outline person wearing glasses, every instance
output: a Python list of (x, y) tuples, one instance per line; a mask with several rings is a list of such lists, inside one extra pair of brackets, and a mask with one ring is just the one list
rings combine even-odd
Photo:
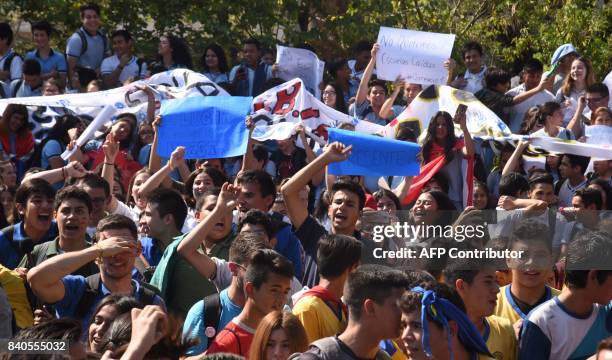
[[(579, 97), (577, 107), (573, 117), (568, 124), (568, 128), (575, 134), (577, 138), (581, 137), (584, 133), (585, 126), (589, 123), (588, 119), (593, 117), (591, 115), (600, 107), (608, 108), (609, 98), (609, 88), (603, 83), (594, 83), (587, 87), (585, 95)], [(587, 105), (589, 110), (585, 112)]]

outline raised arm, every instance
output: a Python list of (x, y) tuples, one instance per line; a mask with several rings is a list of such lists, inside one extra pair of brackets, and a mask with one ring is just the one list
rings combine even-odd
[(252, 138), (252, 134), (254, 130), (255, 126), (251, 117), (249, 115), (245, 120), (245, 124), (248, 130), (248, 140), (246, 152), (243, 158), (242, 164), (241, 171), (252, 170), (256, 170), (258, 167), (257, 160), (254, 155), (253, 149), (254, 141)]
[(405, 83), (402, 79), (398, 78), (394, 83), (393, 87), (393, 91), (389, 98), (386, 99), (380, 110), (379, 115), (381, 117), (387, 119), (393, 115), (393, 110), (392, 112), (393, 105), (401, 89), (404, 87)]
[(79, 251), (69, 252), (52, 257), (38, 265), (28, 271), (27, 278), (30, 285), (36, 296), (45, 303), (54, 303), (63, 299), (65, 295), (65, 289), (62, 281), (63, 277), (72, 273), (88, 263), (93, 261), (99, 257), (111, 257), (122, 252), (129, 251), (140, 252), (139, 244), (131, 239), (113, 237), (99, 242), (95, 245)]
[[(316, 156), (313, 150), (308, 144), (305, 127), (301, 124), (296, 127), (296, 132), (300, 138), (301, 141), (304, 146), (304, 148), (306, 155), (306, 163), (308, 164), (315, 160)], [(312, 180), (312, 184), (316, 185), (320, 184), (323, 179), (324, 173), (323, 169), (313, 176)]]
[(213, 211), (192, 230), (187, 235), (180, 243), (177, 249), (178, 253), (182, 255), (201, 275), (209, 279), (215, 275), (216, 271), (216, 263), (207, 255), (197, 251), (210, 231), (212, 230), (217, 222), (229, 212), (230, 214), (235, 206), (235, 202), (237, 187), (226, 182), (222, 187), (220, 195), (218, 196), (217, 203)]
[(582, 137), (582, 114), (586, 106), (586, 99), (584, 95), (581, 95), (578, 100), (578, 104), (575, 112), (567, 127), (575, 136), (577, 138)]
[(153, 122), (152, 121), (152, 125), (154, 132), (154, 137), (151, 148), (150, 153), (148, 167), (151, 173), (155, 173), (160, 169), (161, 165), (161, 159), (157, 153), (158, 141), (158, 133), (159, 127), (161, 123), (161, 116), (157, 116)]
[(466, 114), (462, 113), (456, 112), (455, 116), (454, 121), (458, 123), (464, 135), (464, 142), (465, 146), (462, 150), (464, 157), (470, 158), (474, 156), (475, 152), (475, 147), (474, 142), (469, 131), (467, 127), (466, 118)]
[(39, 172), (30, 174), (25, 177), (23, 181), (33, 179), (43, 179), (47, 181), (52, 184), (58, 182), (63, 181), (70, 177), (75, 178), (80, 178), (84, 176), (87, 172), (83, 165), (77, 161), (72, 161), (67, 165), (63, 167)]
[(139, 195), (144, 196), (160, 186), (164, 180), (169, 177), (170, 173), (178, 166), (178, 163), (184, 159), (185, 152), (185, 148), (179, 145), (172, 153), (167, 163), (160, 169), (156, 172), (143, 184), (139, 190)]
[[(102, 147), (104, 154), (104, 163), (102, 169), (102, 177), (108, 182), (110, 189), (113, 189), (114, 183), (115, 161), (117, 155), (119, 151), (119, 143), (115, 140), (114, 136), (111, 131), (107, 136), (104, 143)], [(118, 201), (115, 196), (111, 196), (111, 200), (108, 207), (108, 211), (112, 213), (115, 211), (118, 205)]]
[(295, 228), (299, 228), (308, 216), (308, 209), (303, 207), (303, 202), (300, 200), (299, 193), (311, 180), (316, 174), (325, 168), (328, 164), (345, 160), (350, 156), (351, 146), (346, 147), (340, 143), (336, 142), (326, 146), (323, 154), (307, 165), (291, 177), (289, 181), (282, 186), (281, 191), (283, 195), (289, 216)]
[(368, 88), (368, 84), (372, 76), (374, 69), (376, 61), (376, 57), (379, 47), (378, 43), (375, 43), (372, 48), (371, 53), (371, 58), (368, 64), (365, 69), (359, 85), (356, 97), (355, 106), (356, 106), (364, 102), (367, 98)]
[(554, 80), (554, 77), (547, 78), (546, 75), (543, 75), (540, 82), (537, 86), (530, 90), (526, 91), (514, 96), (513, 100), (513, 104), (520, 104), (539, 92), (548, 88), (550, 84), (552, 84)]
[(529, 141), (525, 141), (521, 140), (517, 145), (513, 153), (504, 166), (501, 175), (502, 177), (518, 170), (520, 162), (523, 152), (527, 149), (529, 145)]

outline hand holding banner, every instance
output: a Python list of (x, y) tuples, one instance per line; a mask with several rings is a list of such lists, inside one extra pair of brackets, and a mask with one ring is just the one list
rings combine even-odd
[(185, 159), (191, 159), (221, 158), (244, 155), (248, 140), (248, 132), (243, 121), (250, 111), (252, 98), (248, 97), (192, 97), (163, 101), (161, 109), (162, 123), (159, 129), (158, 152), (161, 157), (168, 157), (177, 146), (184, 146), (186, 150)]
[(447, 76), (447, 71), (443, 66), (444, 61), (450, 57), (455, 38), (454, 34), (443, 34), (393, 28), (381, 27), (379, 33), (377, 41), (380, 47), (376, 60), (378, 78), (394, 82), (398, 77), (410, 83), (425, 84), (446, 84)]
[(393, 140), (386, 138), (333, 128), (328, 128), (329, 138), (329, 143), (337, 141), (347, 146), (352, 144), (352, 152), (350, 157), (346, 161), (335, 163), (329, 165), (329, 173), (336, 175), (402, 176), (418, 175), (420, 170), (420, 165), (417, 155), (420, 150), (420, 146), (415, 143)]

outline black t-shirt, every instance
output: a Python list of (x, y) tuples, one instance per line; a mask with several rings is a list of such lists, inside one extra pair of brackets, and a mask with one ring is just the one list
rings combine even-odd
[(306, 153), (304, 149), (295, 146), (295, 149), (291, 155), (287, 155), (283, 154), (280, 150), (273, 152), (271, 156), (271, 160), (275, 163), (276, 167), (276, 180), (279, 181), (285, 178), (291, 177), (306, 165)]
[(543, 295), (536, 303), (532, 305), (522, 301), (512, 294), (510, 290), (510, 294), (513, 300), (517, 306), (521, 311), (523, 314), (527, 314), (536, 307), (548, 300), (549, 296), (548, 292), (546, 290)]

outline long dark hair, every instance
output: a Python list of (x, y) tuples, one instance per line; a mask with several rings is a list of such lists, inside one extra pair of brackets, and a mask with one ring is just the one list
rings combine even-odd
[(348, 112), (344, 97), (344, 93), (342, 89), (339, 85), (334, 82), (326, 84), (333, 87), (335, 92), (336, 92), (336, 102), (334, 108), (339, 111), (343, 113), (347, 114)]
[(9, 132), (9, 124), (11, 117), (15, 114), (20, 114), (23, 118), (23, 123), (20, 127), (16, 132), (18, 137), (25, 137), (29, 129), (28, 111), (26, 105), (16, 104), (8, 104), (3, 113), (0, 122), (0, 131), (7, 133)]
[(201, 65), (203, 72), (210, 72), (210, 70), (206, 64), (206, 59), (205, 61), (207, 51), (209, 50), (213, 51), (216, 55), (218, 59), (218, 63), (219, 71), (226, 74), (229, 70), (225, 53), (222, 47), (215, 43), (210, 43), (204, 50), (200, 59)]
[[(191, 69), (193, 68), (193, 64), (190, 51), (187, 45), (183, 39), (179, 37), (169, 34), (163, 35), (168, 39), (170, 46), (172, 49), (172, 59), (174, 64)], [(162, 57), (158, 55), (158, 61), (162, 62)]]
[(447, 130), (447, 137), (444, 144), (444, 152), (448, 163), (452, 160), (453, 155), (452, 150), (457, 140), (454, 131), (454, 126), (453, 119), (449, 113), (445, 111), (438, 111), (432, 118), (429, 123), (423, 147), (422, 149), (423, 161), (425, 163), (431, 160), (430, 155), (435, 141), (436, 121), (438, 117), (442, 117), (444, 119)]

